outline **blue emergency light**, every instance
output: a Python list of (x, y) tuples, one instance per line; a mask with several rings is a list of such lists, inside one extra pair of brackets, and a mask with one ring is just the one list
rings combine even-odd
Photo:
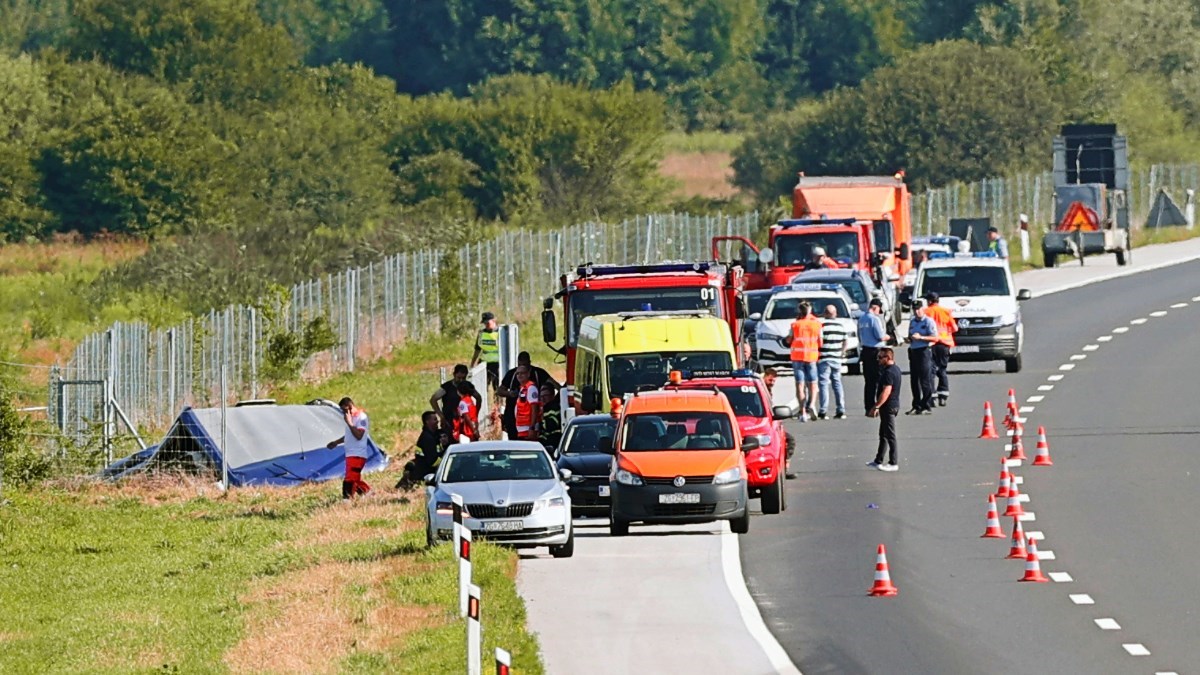
[(583, 278), (601, 276), (629, 274), (670, 273), (683, 273), (688, 272), (707, 273), (715, 263), (709, 262), (696, 262), (694, 263), (672, 263), (645, 265), (631, 265), (591, 264), (579, 266), (576, 271), (577, 276)]
[(995, 252), (989, 251), (979, 251), (981, 252), (964, 253), (929, 252), (926, 259), (931, 260), (944, 259), (965, 258), (998, 259), (999, 257)]
[(851, 218), (829, 219), (813, 218), (807, 219), (787, 219), (778, 221), (777, 225), (785, 228), (816, 225), (852, 225), (861, 221), (859, 219)]

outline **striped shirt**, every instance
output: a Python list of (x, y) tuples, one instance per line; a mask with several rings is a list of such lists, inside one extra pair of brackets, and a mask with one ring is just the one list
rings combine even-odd
[(838, 320), (832, 319), (822, 319), (822, 344), (819, 351), (819, 360), (824, 361), (842, 361), (845, 346), (849, 333), (848, 329)]

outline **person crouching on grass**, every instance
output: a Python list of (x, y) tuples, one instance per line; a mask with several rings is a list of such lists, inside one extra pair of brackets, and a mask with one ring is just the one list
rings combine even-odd
[(327, 444), (327, 448), (331, 450), (344, 443), (345, 447), (345, 476), (343, 482), (343, 499), (348, 500), (355, 496), (364, 496), (372, 489), (362, 478), (362, 471), (366, 463), (370, 446), (368, 431), (369, 421), (365, 411), (356, 407), (351, 397), (343, 397), (339, 403), (346, 426), (343, 438), (335, 439)]

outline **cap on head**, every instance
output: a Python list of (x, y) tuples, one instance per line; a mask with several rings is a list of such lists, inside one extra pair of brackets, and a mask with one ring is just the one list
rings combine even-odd
[(912, 303), (912, 310), (924, 309), (926, 305), (925, 301), (921, 299), (914, 299)]
[(495, 315), (491, 312), (483, 312), (481, 316), (481, 322), (487, 322), (495, 319)]
[(988, 233), (992, 233), (999, 234), (999, 232), (998, 228), (994, 226), (990, 226), (987, 230)]
[(812, 256), (823, 256), (827, 254), (824, 248), (819, 246), (815, 246), (812, 250)]

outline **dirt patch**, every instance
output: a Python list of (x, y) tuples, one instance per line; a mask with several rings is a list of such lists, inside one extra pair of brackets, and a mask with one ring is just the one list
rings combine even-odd
[(114, 483), (84, 479), (59, 481), (56, 485), (75, 494), (86, 503), (100, 505), (130, 499), (149, 505), (177, 504), (200, 498), (227, 500), (253, 508), (266, 508), (275, 503), (295, 498), (310, 493), (322, 493), (327, 491), (328, 483), (318, 483), (284, 487), (265, 486), (252, 488), (237, 488), (227, 493), (220, 489), (215, 476), (201, 476), (190, 474), (156, 472), (133, 477)]
[(731, 166), (732, 154), (725, 152), (700, 152), (696, 153), (676, 153), (668, 155), (660, 164), (660, 173), (681, 183), (673, 193), (680, 198), (700, 197), (716, 199), (728, 199), (738, 195), (738, 190), (731, 183), (734, 174)]
[(321, 546), (380, 538), (394, 538), (420, 526), (420, 522), (406, 517), (413, 507), (411, 503), (401, 503), (394, 499), (372, 501), (374, 497), (356, 503), (344, 504), (321, 510), (305, 521), (305, 535), (297, 541), (304, 546)]
[(432, 609), (399, 605), (389, 600), (385, 585), (388, 578), (412, 572), (414, 564), (407, 558), (391, 558), (367, 563), (324, 563), (277, 578), (261, 580), (242, 600), (248, 607), (244, 638), (225, 655), (225, 663), (234, 673), (284, 672), (337, 673), (339, 661), (356, 651), (380, 652), (394, 645), (406, 634), (429, 625)]

